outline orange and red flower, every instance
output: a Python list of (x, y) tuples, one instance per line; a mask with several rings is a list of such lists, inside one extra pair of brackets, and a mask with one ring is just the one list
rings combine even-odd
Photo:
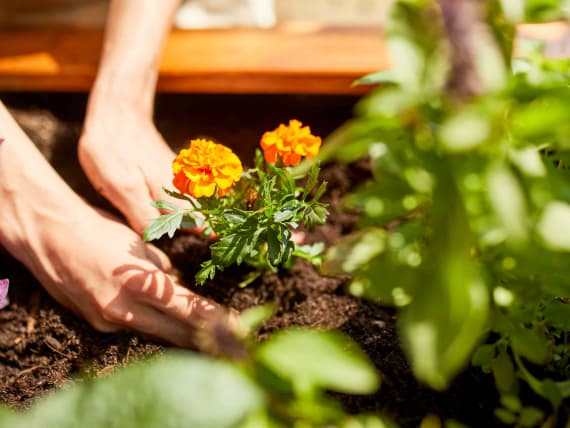
[(224, 196), (240, 179), (243, 170), (241, 162), (237, 156), (226, 146), (203, 139), (191, 140), (189, 148), (181, 150), (173, 162), (172, 166), (174, 175), (173, 184), (181, 193), (190, 195), (196, 198), (212, 196), (217, 188), (218, 196)]
[(275, 130), (266, 132), (262, 136), (260, 144), (263, 150), (265, 160), (270, 163), (275, 163), (280, 159), (285, 166), (294, 166), (300, 163), (303, 157), (310, 158), (316, 155), (320, 148), (321, 142), (321, 138), (311, 134), (311, 129), (307, 126), (303, 127), (301, 122), (297, 120), (291, 120), (288, 125), (281, 124)]

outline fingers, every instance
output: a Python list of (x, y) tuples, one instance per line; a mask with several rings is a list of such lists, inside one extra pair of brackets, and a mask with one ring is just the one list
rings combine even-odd
[[(119, 307), (117, 312), (124, 317), (116, 320), (132, 328), (167, 340), (182, 346), (194, 346), (205, 352), (229, 355), (239, 355), (243, 354), (241, 344), (237, 341), (235, 333), (239, 324), (237, 313), (230, 313), (216, 303), (202, 297), (179, 285), (173, 277), (155, 269), (155, 271), (141, 274), (132, 271), (124, 286), (128, 292), (123, 294), (122, 300), (130, 302), (138, 310), (131, 310), (130, 314), (125, 315), (125, 310)], [(163, 329), (159, 326), (169, 325)], [(148, 308), (141, 311), (141, 307)]]
[(188, 325), (175, 319), (168, 315), (148, 305), (133, 302), (132, 300), (124, 297), (113, 302), (105, 309), (107, 319), (116, 326), (136, 331), (184, 348), (191, 348), (197, 346), (197, 330), (188, 327)]
[(141, 233), (151, 220), (159, 215), (158, 210), (151, 206), (152, 199), (142, 171), (136, 164), (123, 164), (112, 159), (101, 160), (94, 155), (86, 145), (78, 152), (80, 162), (87, 176), (97, 191), (113, 204), (126, 218), (130, 225), (137, 233)]
[(155, 246), (151, 244), (145, 244), (145, 253), (148, 259), (154, 264), (160, 268), (163, 272), (170, 273), (174, 270), (170, 260), (166, 254)]

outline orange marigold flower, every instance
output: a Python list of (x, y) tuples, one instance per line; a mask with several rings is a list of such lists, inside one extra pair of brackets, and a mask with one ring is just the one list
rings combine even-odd
[(190, 195), (196, 198), (213, 196), (216, 187), (219, 196), (224, 196), (240, 178), (243, 170), (241, 162), (237, 156), (226, 146), (203, 139), (191, 140), (189, 148), (181, 150), (172, 163), (172, 167), (174, 175), (173, 184), (181, 193)]
[(307, 126), (303, 127), (302, 123), (297, 120), (290, 120), (289, 125), (280, 124), (275, 130), (266, 132), (262, 136), (260, 144), (264, 152), (264, 157), (267, 162), (272, 163), (276, 163), (280, 158), (285, 166), (294, 166), (300, 163), (303, 157), (309, 158), (314, 156), (318, 153), (321, 143), (321, 138), (311, 134), (311, 129)]

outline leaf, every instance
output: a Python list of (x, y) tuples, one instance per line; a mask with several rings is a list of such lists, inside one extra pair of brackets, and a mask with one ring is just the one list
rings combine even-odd
[(273, 266), (277, 266), (282, 258), (282, 248), (281, 243), (278, 236), (276, 232), (272, 227), (267, 230), (267, 246), (268, 244), (267, 252), (267, 256), (269, 263)]
[(260, 345), (256, 353), (258, 360), (281, 377), (290, 381), (299, 395), (312, 394), (317, 388), (324, 388), (339, 392), (358, 394), (368, 394), (373, 392), (379, 387), (379, 380), (374, 368), (365, 355), (348, 337), (338, 332), (323, 332), (307, 330), (290, 330), (278, 332), (269, 340)]
[(303, 222), (307, 227), (311, 227), (316, 225), (320, 225), (325, 223), (329, 213), (326, 207), (323, 204), (317, 203), (313, 205), (306, 208), (303, 213)]
[(224, 211), (223, 215), (224, 219), (231, 223), (235, 225), (238, 225), (243, 223), (248, 219), (249, 213), (245, 211), (237, 209), (233, 208), (235, 209), (229, 209)]
[(214, 279), (216, 272), (217, 267), (211, 259), (207, 261), (202, 263), (201, 268), (195, 276), (196, 281), (199, 285), (203, 285), (206, 281)]
[(523, 20), (525, 12), (525, 2), (520, 0), (500, 0), (501, 5), (505, 15), (507, 19), (513, 23), (519, 23)]
[(549, 342), (547, 338), (537, 330), (520, 328), (514, 331), (511, 335), (511, 343), (516, 352), (531, 362), (538, 364), (543, 364), (547, 362), (551, 356), (551, 352)]
[(310, 203), (313, 204), (320, 200), (321, 196), (322, 197), (326, 190), (328, 186), (328, 183), (326, 182), (322, 182), (324, 183), (321, 183), (315, 194), (311, 200)]
[(175, 191), (172, 191), (163, 187), (163, 191), (169, 196), (178, 199), (190, 202), (194, 207), (195, 205), (199, 207), (200, 203), (196, 200), (194, 200), (187, 196), (182, 194)]
[(546, 174), (546, 169), (538, 150), (536, 147), (527, 147), (520, 150), (512, 150), (509, 152), (509, 156), (512, 161), (522, 173), (530, 177), (544, 177)]
[(473, 238), (461, 198), (451, 178), (442, 171), (437, 181), (446, 185), (435, 187), (432, 216), (433, 226), (432, 241), (426, 259), (421, 268), (416, 271), (416, 281), (419, 285), (412, 301), (402, 312), (400, 326), (406, 350), (411, 360), (414, 371), (419, 380), (438, 390), (445, 389), (456, 374), (466, 365), (474, 349), (483, 336), (490, 304), (489, 292), (477, 260), (472, 257), (471, 252)]
[(494, 413), (497, 418), (502, 422), (507, 425), (511, 425), (515, 424), (517, 419), (516, 415), (509, 411), (505, 409), (500, 408), (496, 408)]
[(151, 202), (151, 205), (156, 208), (173, 212), (176, 212), (181, 210), (181, 208), (174, 204), (168, 201), (164, 200), (159, 200)]
[(492, 369), (497, 389), (503, 394), (508, 394), (514, 392), (516, 378), (514, 365), (509, 355), (505, 352), (500, 352), (492, 362)]
[(302, 245), (296, 245), (295, 247), (294, 254), (297, 255), (303, 254), (304, 257), (309, 258), (319, 256), (323, 252), (325, 247), (324, 243), (320, 242), (315, 242), (317, 243)]
[(488, 170), (487, 177), (488, 196), (492, 206), (500, 223), (507, 234), (509, 241), (514, 244), (520, 244), (526, 240), (528, 232), (527, 227), (527, 216), (526, 201), (519, 182), (510, 169), (505, 165), (496, 161)]
[(516, 136), (527, 138), (538, 138), (555, 135), (562, 126), (568, 123), (567, 119), (570, 115), (570, 108), (567, 99), (554, 97), (543, 97), (537, 99), (530, 103), (520, 107), (513, 112), (512, 117), (512, 128)]
[(305, 200), (308, 195), (315, 186), (317, 182), (320, 170), (318, 166), (314, 164), (309, 171), (303, 191), (301, 196), (301, 200)]
[(191, 427), (196, 428), (235, 428), (250, 414), (263, 408), (263, 396), (259, 389), (237, 369), (226, 363), (215, 361), (195, 354), (178, 352), (161, 358), (137, 364), (118, 371), (112, 376), (74, 385), (70, 388), (41, 400), (30, 412), (12, 420), (10, 428), (119, 428)]
[(144, 241), (148, 242), (159, 238), (166, 234), (171, 238), (173, 237), (176, 230), (180, 228), (185, 212), (183, 211), (178, 211), (178, 212), (162, 215), (152, 221), (150, 225), (146, 227), (143, 233), (143, 237)]
[(467, 110), (463, 110), (447, 119), (442, 125), (439, 134), (442, 148), (451, 153), (463, 153), (474, 149), (488, 139), (491, 132), (491, 125), (488, 117), (478, 112)]
[(214, 264), (226, 267), (234, 264), (241, 264), (246, 256), (248, 255), (248, 249), (249, 231), (239, 231), (226, 236), (210, 246), (211, 254)]
[(283, 223), (292, 220), (296, 214), (296, 208), (293, 206), (285, 206), (278, 211), (274, 213), (273, 217), (273, 221), (277, 223)]
[(258, 327), (265, 321), (271, 317), (276, 311), (276, 305), (272, 303), (262, 305), (253, 307), (246, 310), (240, 313), (239, 321), (241, 326), (245, 331), (250, 332)]
[(530, 428), (537, 426), (544, 418), (544, 412), (536, 407), (524, 407), (521, 411), (519, 417), (519, 423), (521, 427)]
[(560, 201), (551, 201), (545, 208), (537, 224), (537, 232), (547, 248), (554, 251), (559, 251), (570, 252), (570, 204)]
[(514, 395), (502, 395), (500, 398), (501, 403), (504, 407), (510, 411), (517, 413), (521, 410), (522, 406), (522, 404), (518, 396)]
[(349, 274), (353, 273), (364, 265), (368, 263), (377, 255), (383, 252), (386, 247), (387, 233), (384, 229), (378, 228), (369, 228), (354, 233), (348, 236), (343, 239), (327, 253), (326, 257), (321, 270), (324, 275), (330, 275)]
[(558, 329), (565, 331), (570, 331), (570, 304), (555, 300), (550, 302), (546, 303), (543, 314), (546, 322), (551, 326)]
[(282, 191), (287, 194), (294, 194), (296, 189), (295, 182), (292, 177), (288, 169), (278, 168), (274, 168), (274, 172), (279, 178), (279, 184)]
[(478, 347), (472, 357), (471, 363), (475, 366), (480, 366), (484, 373), (489, 373), (491, 370), (492, 364), (495, 357), (496, 349), (494, 345), (486, 344)]
[(389, 84), (392, 84), (398, 82), (395, 78), (393, 70), (388, 69), (370, 73), (358, 79), (352, 83), (352, 87), (366, 85)]

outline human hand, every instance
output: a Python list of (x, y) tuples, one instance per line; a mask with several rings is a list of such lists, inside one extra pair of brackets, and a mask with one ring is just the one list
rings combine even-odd
[[(125, 329), (132, 329), (184, 347), (200, 345), (199, 340), (212, 339), (207, 335), (212, 330), (219, 335), (233, 332), (236, 319), (220, 306), (182, 287), (171, 273), (172, 268), (166, 255), (154, 246), (144, 243), (135, 232), (109, 215), (91, 207), (75, 194), (55, 172), (0, 103), (0, 122), (6, 140), (0, 147), (0, 245), (24, 264), (55, 299), (84, 318), (97, 330), (109, 332)], [(210, 343), (208, 350), (217, 344)]]
[(153, 200), (166, 198), (161, 188), (172, 181), (171, 163), (175, 156), (153, 124), (149, 113), (132, 102), (118, 99), (107, 99), (103, 102), (94, 102), (90, 104), (78, 150), (79, 160), (87, 176), (96, 189), (121, 211), (130, 225), (139, 234), (151, 220), (159, 215), (159, 211), (150, 205)]
[[(57, 217), (49, 216), (35, 221), (34, 234), (29, 240), (34, 242), (33, 249), (21, 253), (22, 246), (9, 249), (29, 267), (51, 296), (60, 303), (88, 321), (96, 329), (103, 332), (113, 332), (125, 329), (134, 330), (182, 347), (200, 347), (210, 328), (219, 330), (221, 326), (229, 332), (234, 330), (237, 318), (226, 311), (220, 306), (182, 287), (171, 273), (172, 267), (166, 255), (154, 246), (145, 243), (129, 228), (102, 212), (85, 205), (80, 206)], [(213, 343), (206, 343), (211, 348)]]

